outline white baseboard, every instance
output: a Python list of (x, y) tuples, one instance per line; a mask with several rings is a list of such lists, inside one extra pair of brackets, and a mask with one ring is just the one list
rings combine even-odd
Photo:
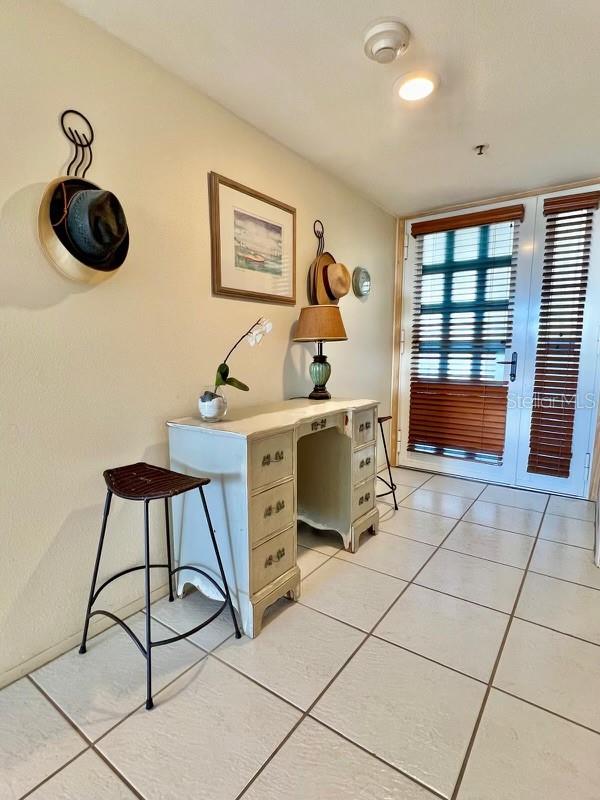
[[(83, 633), (83, 627), (81, 629), (67, 638), (37, 654), (0, 675), (0, 689), (41, 667), (79, 644)], [(145, 597), (141, 597), (114, 611), (117, 616), (125, 618), (143, 609), (145, 605)], [(100, 616), (90, 620), (89, 638), (116, 624), (106, 617)], [(168, 583), (164, 585), (153, 590), (151, 596), (153, 602), (168, 594)]]

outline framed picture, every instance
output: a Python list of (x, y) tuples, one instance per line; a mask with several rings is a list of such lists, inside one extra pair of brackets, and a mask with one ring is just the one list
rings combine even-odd
[(296, 210), (290, 206), (215, 173), (209, 173), (209, 194), (211, 230), (212, 286), (215, 295), (258, 301), (295, 305), (296, 267), (295, 262), (296, 238), (295, 221)]

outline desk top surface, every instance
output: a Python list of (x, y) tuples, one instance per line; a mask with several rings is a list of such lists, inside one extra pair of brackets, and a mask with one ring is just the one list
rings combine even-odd
[(186, 417), (167, 421), (167, 426), (172, 427), (195, 429), (199, 428), (207, 432), (249, 437), (284, 428), (291, 428), (298, 424), (326, 414), (360, 409), (377, 405), (378, 401), (366, 399), (335, 399), (318, 401), (300, 398), (255, 407), (235, 408), (229, 411), (225, 419), (219, 422), (206, 422), (199, 417)]

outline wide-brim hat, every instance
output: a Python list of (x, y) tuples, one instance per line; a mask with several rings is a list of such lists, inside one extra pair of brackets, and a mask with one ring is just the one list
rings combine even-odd
[(348, 294), (351, 286), (351, 276), (346, 266), (336, 261), (330, 252), (324, 252), (315, 258), (309, 269), (308, 280), (308, 293), (311, 304), (337, 304), (340, 298)]
[(102, 280), (114, 273), (125, 260), (129, 245), (129, 235), (125, 215), (121, 205), (115, 195), (84, 179), (72, 177), (62, 177), (51, 182), (45, 190), (40, 206), (38, 217), (38, 229), (41, 244), (46, 254), (55, 267), (65, 276), (73, 280), (94, 283)]

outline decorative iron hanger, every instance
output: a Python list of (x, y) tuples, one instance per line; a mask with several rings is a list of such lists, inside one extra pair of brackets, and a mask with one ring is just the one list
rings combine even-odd
[(75, 149), (73, 157), (67, 167), (67, 176), (76, 177), (84, 179), (93, 161), (93, 155), (91, 146), (94, 140), (94, 130), (89, 120), (80, 112), (74, 109), (67, 109), (61, 114), (60, 121), (61, 127), (67, 139), (73, 144)]
[(314, 233), (318, 241), (316, 257), (319, 258), (323, 254), (324, 250), (324, 228), (323, 224), (321, 220), (318, 219), (314, 221), (313, 228)]

